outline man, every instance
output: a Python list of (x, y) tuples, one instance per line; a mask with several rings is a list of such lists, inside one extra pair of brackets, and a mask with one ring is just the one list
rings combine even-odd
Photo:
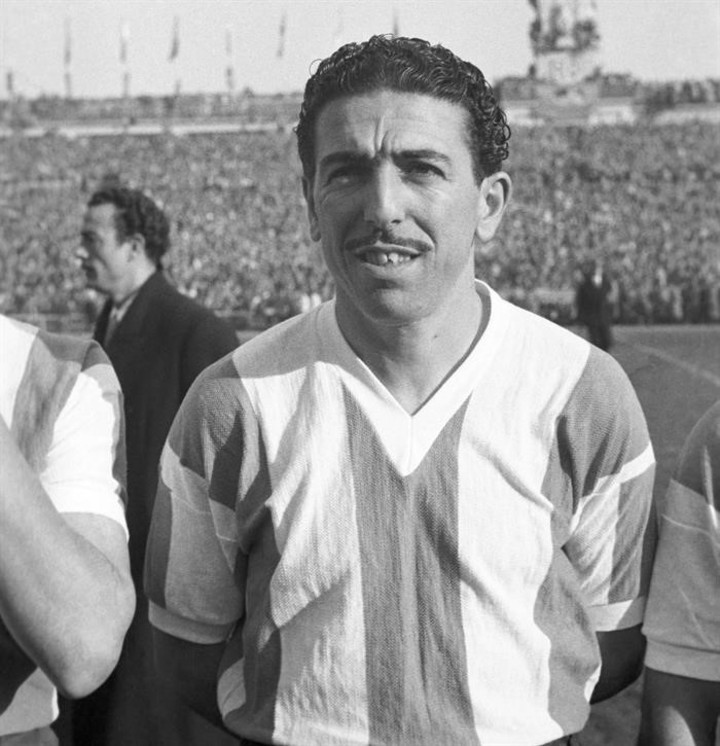
[(660, 527), (657, 554), (652, 579), (644, 628), (648, 640), (644, 689), (641, 743), (647, 746), (715, 746), (720, 706), (720, 404), (718, 401), (697, 423), (685, 443), (675, 475), (671, 481), (664, 501), (659, 507)]
[(613, 343), (612, 334), (612, 309), (611, 304), (612, 284), (603, 269), (602, 261), (594, 260), (589, 263), (577, 288), (575, 301), (578, 322), (586, 326), (590, 342), (605, 351), (609, 351)]
[(124, 507), (124, 438), (119, 384), (106, 357), (95, 343), (47, 333), (0, 315), (0, 562), (0, 744), (34, 745), (58, 743), (50, 726), (57, 716), (56, 688), (69, 697), (83, 697), (106, 680), (116, 662), (136, 603), (130, 575)]
[(540, 744), (565, 741), (586, 723), (589, 696), (607, 697), (630, 682), (640, 670), (643, 648), (640, 630), (646, 575), (642, 540), (650, 503), (653, 457), (642, 412), (627, 379), (612, 359), (573, 334), (505, 302), (474, 276), (474, 244), (496, 234), (510, 191), (510, 177), (499, 168), (507, 153), (507, 123), (480, 71), (443, 48), (417, 39), (374, 37), (363, 44), (349, 44), (321, 63), (307, 85), (297, 131), (312, 238), (319, 241), (336, 285), (336, 299), (268, 331), (206, 371), (187, 396), (168, 438), (148, 548), (146, 580), (159, 669), (194, 706), (253, 744)]
[[(90, 198), (83, 222), (80, 256), (88, 286), (109, 296), (96, 325), (94, 336), (103, 345), (116, 370), (124, 396), (127, 426), (129, 543), (132, 576), (137, 588), (141, 589), (146, 539), (157, 482), (159, 456), (173, 418), (192, 381), (205, 367), (236, 347), (235, 332), (214, 314), (172, 288), (162, 272), (162, 260), (169, 247), (169, 223), (163, 211), (147, 196), (136, 190), (114, 187), (95, 192)], [(118, 668), (106, 685), (90, 698), (73, 706), (74, 746), (111, 744), (123, 745), (200, 744), (229, 743), (227, 737), (205, 723), (154, 679), (146, 601), (140, 592), (137, 610)]]

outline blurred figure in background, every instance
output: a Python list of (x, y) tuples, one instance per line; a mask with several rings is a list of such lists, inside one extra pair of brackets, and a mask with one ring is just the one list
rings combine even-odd
[[(91, 195), (84, 218), (79, 255), (88, 286), (109, 296), (94, 329), (94, 338), (103, 345), (118, 374), (124, 397), (127, 428), (128, 483), (128, 519), (132, 576), (138, 591), (141, 587), (146, 540), (156, 488), (159, 456), (174, 415), (193, 380), (207, 366), (237, 346), (234, 330), (210, 311), (178, 292), (167, 280), (162, 270), (162, 260), (170, 244), (168, 219), (162, 210), (142, 192), (112, 185)], [(235, 742), (194, 714), (154, 677), (146, 601), (139, 591), (138, 606), (118, 667), (105, 685), (91, 697), (73, 704), (72, 727), (75, 746), (116, 746), (209, 745)]]
[(720, 401), (700, 419), (692, 430), (682, 450), (678, 467), (659, 510), (659, 540), (643, 631), (648, 639), (644, 690), (641, 746), (715, 746), (720, 708)]
[(96, 343), (46, 332), (0, 315), (0, 602), (0, 744), (36, 746), (58, 743), (50, 725), (58, 715), (56, 688), (69, 697), (86, 696), (107, 678), (119, 657), (124, 635), (131, 621), (135, 603), (128, 558), (124, 476), (125, 468), (123, 415), (119, 384), (105, 355)]
[(586, 326), (590, 342), (605, 351), (609, 351), (613, 343), (611, 326), (612, 322), (612, 306), (611, 297), (613, 288), (600, 260), (596, 259), (588, 263), (583, 272), (582, 278), (577, 288), (575, 302), (578, 322)]

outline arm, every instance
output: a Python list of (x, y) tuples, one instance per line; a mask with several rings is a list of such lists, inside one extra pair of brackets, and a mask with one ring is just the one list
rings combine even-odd
[(716, 725), (720, 712), (720, 622), (717, 588), (720, 552), (720, 529), (718, 524), (720, 487), (720, 401), (700, 419), (685, 442), (676, 472), (659, 504), (660, 535), (651, 584), (644, 628), (648, 641), (640, 743), (644, 746), (714, 746)]
[[(243, 460), (234, 424), (236, 416), (233, 406), (234, 379), (226, 378), (232, 367), (228, 361), (228, 371), (212, 370), (200, 377), (183, 402), (174, 422), (164, 448), (160, 464), (160, 475), (148, 540), (144, 575), (150, 622), (154, 629), (155, 665), (160, 677), (192, 707), (214, 723), (220, 723), (218, 696), (220, 658), (227, 649), (230, 637), (244, 613), (244, 587), (245, 563), (234, 528), (235, 510), (228, 508), (239, 492), (237, 470)], [(218, 536), (215, 517), (222, 515), (223, 536)], [(216, 470), (216, 450), (222, 450)]]
[(593, 692), (591, 703), (596, 703), (612, 697), (634, 682), (642, 672), (642, 665), (645, 648), (645, 639), (641, 632), (641, 626), (637, 625), (630, 628), (597, 633), (602, 663), (600, 677)]
[(629, 380), (612, 359), (593, 349), (589, 363), (595, 363), (586, 380), (578, 383), (578, 407), (568, 413), (572, 417), (561, 448), (574, 455), (570, 473), (579, 494), (573, 532), (564, 549), (578, 574), (587, 610), (598, 640), (601, 670), (591, 701), (598, 702), (613, 696), (634, 681), (641, 674), (645, 642), (641, 629), (655, 539), (651, 514), (654, 473), (654, 458), (642, 410)]
[(720, 682), (697, 679), (665, 673), (646, 668), (642, 707), (642, 725), (639, 742), (641, 746), (714, 746), (717, 723), (720, 716)]
[(153, 629), (154, 660), (156, 669), (163, 680), (184, 701), (194, 710), (214, 724), (225, 729), (217, 703), (217, 685), (220, 662), (226, 643), (210, 644), (193, 643), (167, 634), (157, 629)]
[(65, 695), (72, 697), (84, 696), (99, 686), (111, 672), (119, 655), (123, 638), (132, 617), (135, 602), (124, 531), (118, 523), (103, 516), (79, 513), (62, 515), (56, 510), (36, 474), (32, 471), (17, 447), (4, 420), (0, 417), (0, 602), (0, 616), (17, 643)]

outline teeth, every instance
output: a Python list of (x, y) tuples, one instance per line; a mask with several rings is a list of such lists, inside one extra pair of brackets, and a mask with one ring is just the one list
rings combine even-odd
[(389, 252), (369, 251), (364, 256), (365, 261), (366, 261), (377, 266), (384, 266), (389, 263), (394, 265), (409, 262), (413, 257), (393, 251)]

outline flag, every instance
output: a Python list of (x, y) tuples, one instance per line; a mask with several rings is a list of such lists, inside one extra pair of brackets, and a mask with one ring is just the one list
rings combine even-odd
[(169, 56), (169, 61), (171, 62), (175, 60), (179, 55), (180, 40), (179, 33), (179, 20), (178, 16), (174, 16), (173, 27), (171, 46)]
[(286, 11), (284, 11), (282, 15), (280, 20), (278, 45), (277, 52), (277, 57), (279, 58), (283, 57), (284, 53), (285, 42), (286, 26)]
[(128, 58), (129, 27), (128, 21), (123, 21), (121, 25), (120, 34), (120, 46), (119, 59), (123, 65), (127, 64)]
[(14, 76), (13, 72), (10, 68), (6, 73), (6, 86), (8, 98), (12, 99), (14, 96)]
[(399, 17), (398, 16), (397, 10), (393, 10), (393, 25), (392, 34), (396, 37), (400, 35)]
[(64, 37), (64, 64), (66, 68), (70, 66), (72, 59), (72, 41), (70, 19), (66, 17), (64, 27), (65, 34)]

